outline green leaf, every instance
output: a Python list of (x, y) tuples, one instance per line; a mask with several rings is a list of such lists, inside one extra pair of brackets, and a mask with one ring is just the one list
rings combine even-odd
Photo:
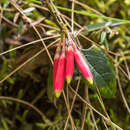
[(105, 41), (106, 37), (106, 32), (103, 31), (101, 34), (101, 43), (103, 43)]
[(126, 24), (123, 22), (118, 22), (112, 21), (110, 22), (106, 22), (98, 23), (90, 24), (85, 26), (87, 29), (87, 31), (84, 31), (83, 34), (85, 34), (87, 32), (95, 31), (96, 30), (108, 27), (113, 27), (119, 25)]
[(111, 98), (115, 96), (116, 92), (116, 78), (113, 66), (108, 59), (104, 54), (98, 47), (94, 46), (91, 47), (91, 48), (84, 50), (83, 51), (84, 54), (88, 62), (88, 64), (90, 67), (91, 71), (92, 71), (95, 82), (95, 84), (89, 88), (93, 89), (91, 90), (97, 91), (96, 86), (96, 84), (99, 89), (102, 97), (103, 96), (105, 98)]
[(3, 8), (7, 8), (9, 4), (9, 0), (2, 0), (0, 3), (4, 4), (3, 5)]
[(106, 48), (109, 49), (109, 44), (106, 36), (107, 36), (106, 32), (104, 30), (101, 34), (101, 38), (100, 43), (105, 45)]
[(42, 2), (38, 0), (24, 0), (29, 3), (42, 4)]
[(26, 119), (29, 112), (29, 110), (25, 110), (23, 113), (22, 117), (22, 121), (25, 122), (26, 122)]
[(36, 127), (37, 126), (43, 129), (44, 129), (49, 126), (48, 124), (38, 123), (36, 123)]
[(15, 81), (14, 79), (9, 77), (7, 80), (10, 84), (14, 85)]
[(54, 6), (57, 8), (61, 10), (63, 10), (69, 12), (74, 12), (74, 13), (86, 16), (89, 16), (95, 18), (101, 18), (105, 20), (110, 20), (115, 21), (122, 22), (130, 24), (130, 20), (127, 20), (115, 18), (104, 16), (96, 15), (98, 14), (89, 13), (86, 11), (78, 10), (74, 10), (67, 8), (66, 8), (59, 6)]
[[(13, 59), (14, 58), (16, 58), (16, 50), (14, 51), (9, 52), (9, 57)], [(12, 46), (11, 44), (9, 47), (9, 50), (14, 48), (13, 44)]]
[(0, 72), (0, 81), (6, 74), (6, 73), (8, 65), (8, 60), (5, 58), (3, 62), (3, 66), (1, 71)]
[(49, 25), (56, 27), (59, 27), (55, 24), (56, 23), (48, 19), (45, 19), (44, 22)]
[(4, 130), (9, 130), (8, 124), (6, 122), (2, 117), (1, 122), (4, 128)]

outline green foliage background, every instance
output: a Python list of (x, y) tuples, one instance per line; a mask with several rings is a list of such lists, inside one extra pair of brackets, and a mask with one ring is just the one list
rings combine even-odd
[[(63, 96), (63, 94), (59, 99), (55, 100), (52, 90), (52, 67), (48, 57), (45, 52), (35, 58), (12, 76), (5, 81), (0, 84), (0, 130), (40, 130), (51, 129), (62, 130), (64, 127), (68, 113), (66, 107)], [(119, 25), (115, 26), (110, 25), (111, 33), (108, 32), (107, 27), (103, 24), (96, 24), (99, 23), (109, 22), (111, 21), (110, 17), (120, 19), (122, 19), (118, 22), (122, 22), (122, 20), (127, 20), (128, 23), (130, 19), (130, 0), (77, 0), (109, 17), (104, 20), (102, 17), (97, 17), (82, 15), (78, 14), (78, 12), (84, 11), (89, 14), (96, 14), (86, 7), (82, 7), (76, 4), (74, 9), (78, 11), (73, 19), (83, 27), (86, 27), (90, 30), (86, 31), (83, 31), (83, 34), (98, 44), (102, 48), (108, 53), (108, 49), (115, 54), (110, 53), (112, 59), (108, 58), (110, 63), (112, 63), (114, 67), (118, 67), (120, 65), (126, 73), (129, 68), (130, 64), (130, 24), (125, 23), (125, 21)], [(27, 43), (38, 39), (38, 37), (33, 29), (29, 25), (25, 19), (20, 15), (15, 23), (13, 23), (14, 18), (18, 12), (10, 3), (8, 0), (1, 0), (0, 3), (1, 18), (0, 25), (0, 53), (13, 48), (19, 45)], [(103, 102), (105, 106), (106, 110), (110, 117), (112, 121), (118, 125), (125, 130), (130, 130), (130, 116), (123, 102), (119, 89), (118, 84), (115, 83), (115, 76), (114, 78), (114, 89), (111, 84), (109, 90), (112, 92), (112, 96), (107, 93), (106, 92), (105, 96), (101, 94), (103, 97)], [(8, 54), (0, 56), (0, 81), (22, 63), (39, 51), (43, 46), (39, 43), (31, 45), (16, 51), (9, 52)], [(46, 11), (37, 7), (39, 6), (44, 7), (39, 0), (22, 0), (16, 2), (22, 9), (33, 8), (33, 12), (26, 13), (27, 16), (34, 21), (36, 21), (44, 17), (46, 18), (40, 22), (43, 24), (46, 24), (57, 29), (57, 25), (56, 25), (52, 16)], [(81, 130), (83, 107), (83, 102), (78, 98), (76, 98), (76, 102), (73, 109), (72, 114), (75, 124), (77, 129)], [(130, 104), (130, 82), (127, 76), (126, 76), (119, 70), (119, 76), (122, 88), (127, 102)], [(105, 115), (102, 105), (96, 92), (91, 90), (91, 86), (89, 86), (89, 96), (92, 106), (99, 111)], [(63, 6), (65, 8), (71, 9), (71, 2), (68, 0), (54, 0), (54, 3), (58, 6), (62, 7), (60, 10), (62, 13), (71, 18), (71, 10), (67, 11), (63, 10)], [(31, 104), (35, 106), (44, 114), (42, 118), (37, 112), (28, 105), (17, 101), (13, 101), (8, 99), (2, 100), (5, 97), (12, 97), (26, 101)], [(94, 124), (90, 115), (90, 111), (88, 107), (86, 107), (87, 112), (86, 116), (85, 125), (85, 129), (91, 130), (94, 128)], [(104, 125), (100, 116), (94, 113), (99, 130), (104, 130), (106, 129)], [(37, 27), (43, 38), (50, 33), (54, 34), (57, 31), (54, 29), (46, 29), (45, 32), (39, 27)], [(81, 37), (78, 37), (84, 49), (87, 49), (94, 44), (89, 41), (85, 40)], [(84, 81), (83, 77), (80, 86), (78, 93), (83, 97), (85, 96), (84, 92), (84, 88), (88, 86)], [(72, 87), (76, 90), (77, 78), (78, 76), (76, 71), (72, 83)], [(53, 57), (54, 56), (55, 48), (51, 48), (49, 51)], [(69, 94), (70, 102), (72, 102), (73, 94), (70, 90)], [(45, 45), (47, 45), (54, 40), (47, 40)], [(70, 122), (68, 125), (68, 129), (72, 130)], [(79, 30), (75, 25), (75, 31)], [(108, 124), (109, 129), (111, 129), (110, 124)], [(107, 64), (105, 60), (103, 65)], [(89, 62), (89, 60), (91, 61), (89, 57), (87, 57)], [(113, 62), (113, 61), (117, 60), (117, 63)], [(128, 67), (127, 69), (125, 61), (126, 62)], [(7, 10), (11, 8), (11, 11)], [(115, 75), (111, 69), (113, 75)], [(106, 94), (107, 94), (107, 98), (105, 98)], [(85, 53), (90, 53), (89, 51)], [(97, 30), (97, 26), (99, 27)], [(117, 87), (117, 91), (115, 90)]]

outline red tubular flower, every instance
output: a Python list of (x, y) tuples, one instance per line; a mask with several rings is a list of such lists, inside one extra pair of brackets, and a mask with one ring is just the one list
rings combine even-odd
[(69, 44), (67, 49), (66, 56), (67, 57), (66, 60), (66, 79), (68, 84), (70, 84), (73, 74), (74, 68), (74, 54), (73, 47), (71, 41), (69, 41)]
[(79, 68), (79, 69), (83, 75), (88, 81), (92, 86), (93, 82), (93, 77), (90, 69), (84, 56), (82, 53), (83, 52), (80, 52), (74, 45), (75, 52), (74, 53), (74, 57), (77, 64)]
[(64, 86), (65, 74), (66, 59), (65, 56), (65, 47), (63, 47), (62, 50), (58, 63), (56, 75), (54, 85), (54, 91), (57, 98), (59, 98), (60, 95), (62, 91)]
[(56, 52), (54, 58), (53, 71), (53, 87), (54, 85), (55, 80), (57, 69), (58, 63), (60, 56), (60, 46), (58, 46), (56, 50)]

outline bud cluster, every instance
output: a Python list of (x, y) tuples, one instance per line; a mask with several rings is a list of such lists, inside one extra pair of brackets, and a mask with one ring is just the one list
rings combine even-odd
[(68, 38), (68, 44), (66, 48), (65, 49), (65, 44), (63, 44), (62, 50), (59, 44), (58, 46), (54, 57), (53, 72), (53, 89), (57, 98), (59, 97), (62, 91), (64, 86), (65, 77), (66, 75), (67, 84), (70, 84), (71, 81), (73, 76), (74, 68), (74, 61), (75, 61), (80, 71), (88, 82), (92, 85), (93, 83), (93, 76), (90, 69), (84, 56), (83, 53), (79, 50), (70, 36), (68, 32), (67, 36)]

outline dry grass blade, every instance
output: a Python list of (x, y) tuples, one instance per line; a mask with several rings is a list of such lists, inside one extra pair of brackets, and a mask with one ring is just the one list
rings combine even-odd
[[(95, 129), (98, 130), (98, 128), (95, 118), (94, 114), (92, 109), (90, 107), (90, 113), (92, 117), (92, 119), (94, 123)], [(90, 100), (89, 103), (90, 105)]]
[[(130, 70), (128, 66), (127, 60), (124, 60), (124, 61), (128, 75), (130, 81)], [(122, 57), (124, 57), (123, 51), (122, 53), (121, 51)]]
[(2, 19), (12, 26), (16, 28), (19, 26), (6, 18), (7, 17), (2, 16)]
[[(116, 67), (116, 74), (119, 88), (121, 94), (124, 104), (127, 109), (127, 110), (130, 115), (130, 109), (124, 95), (120, 81), (118, 69), (118, 67)], [(117, 64), (117, 58), (116, 56), (116, 61), (115, 61)]]
[[(65, 125), (64, 130), (68, 129), (67, 128), (68, 121), (71, 115), (72, 110), (74, 105), (74, 103), (76, 99), (76, 95), (74, 95), (71, 107), (69, 112), (68, 115)], [(76, 91), (77, 93), (78, 91), (81, 79), (81, 77), (80, 77), (77, 84)]]
[(44, 114), (44, 113), (41, 112), (38, 108), (26, 101), (16, 98), (12, 97), (0, 96), (0, 100), (8, 100), (20, 103), (28, 106), (37, 112), (41, 117), (45, 119), (46, 122), (47, 120), (47, 123), (51, 124), (50, 123), (50, 122), (46, 117)]
[[(93, 111), (90, 107), (89, 110), (90, 108), (90, 112), (92, 119), (93, 122), (96, 130), (98, 130), (98, 129), (95, 118)], [(89, 98), (88, 87), (86, 85), (85, 90), (85, 100), (91, 105)], [(85, 112), (83, 116), (84, 116), (84, 118), (82, 122), (82, 130), (84, 130), (84, 126), (86, 117), (87, 108), (85, 107), (87, 107), (85, 103), (84, 104), (84, 110)]]
[[(28, 63), (40, 54), (46, 50), (45, 48), (41, 50), (29, 59), (24, 62), (24, 63), (19, 66), (13, 71), (0, 81), (0, 85), (2, 83), (15, 73), (19, 70), (25, 65)], [(56, 40), (47, 46), (48, 49), (50, 47), (55, 43), (60, 39), (58, 39)]]
[[(71, 22), (71, 19), (65, 15), (63, 14), (60, 15), (65, 18), (67, 20)], [(74, 23), (78, 28), (82, 28), (82, 26), (76, 22), (74, 20)]]
[(103, 118), (102, 120), (104, 125), (106, 129), (107, 130), (109, 130), (107, 126), (105, 121), (104, 120)]
[[(63, 90), (63, 95), (67, 109), (68, 113), (70, 113), (70, 109), (70, 107), (67, 101), (66, 95), (65, 94)], [(76, 130), (76, 128), (74, 124), (73, 117), (72, 119), (71, 113), (70, 115), (70, 120), (72, 128), (72, 130)], [(66, 130), (68, 128), (63, 129)]]
[[(11, 4), (23, 15), (33, 28), (39, 37), (41, 39), (42, 39), (41, 35), (40, 34), (36, 28), (31, 22), (31, 21), (24, 13), (22, 9), (23, 8), (21, 8), (16, 4), (17, 3), (12, 0), (10, 0)], [(53, 61), (51, 56), (46, 46), (46, 45), (43, 40), (41, 40), (44, 47), (52, 64), (53, 64)]]
[[(83, 120), (82, 118), (81, 130), (84, 130), (85, 123), (87, 111), (87, 108), (85, 103), (83, 103), (83, 109), (82, 116)], [(88, 101), (88, 88), (89, 87), (85, 86), (84, 91), (84, 99)]]
[[(25, 44), (11, 49), (3, 52), (1, 54), (0, 52), (0, 56), (6, 54), (10, 52), (24, 47), (30, 45), (34, 44), (41, 41), (41, 40), (40, 38), (39, 40), (36, 40)], [(60, 35), (53, 35), (55, 36), (47, 37), (42, 39), (43, 40), (46, 40), (58, 37)]]
[[(90, 113), (93, 121), (94, 123), (95, 129), (98, 130), (98, 129), (95, 117), (92, 109), (90, 107), (89, 110), (90, 108)], [(89, 97), (89, 92), (88, 95), (87, 99), (89, 104), (91, 105), (91, 103)]]
[(1, 11), (0, 16), (0, 26), (2, 22), (3, 11), (3, 9), (0, 4)]
[(45, 90), (43, 90), (39, 93), (38, 94), (31, 103), (32, 104), (34, 105), (38, 100), (42, 98), (45, 92)]
[[(85, 100), (70, 86), (69, 87), (74, 94), (76, 94), (77, 97), (83, 102), (87, 105), (94, 111), (99, 115), (105, 120), (109, 123), (110, 120), (98, 111)], [(123, 129), (119, 127), (119, 126), (112, 122), (111, 122), (113, 126), (119, 130), (123, 130)]]
[(98, 94), (101, 106), (102, 106), (102, 108), (104, 111), (106, 115), (109, 120), (109, 122), (111, 126), (112, 129), (114, 130), (111, 119), (110, 118), (109, 114), (108, 114), (105, 106), (103, 100), (101, 96), (100, 91), (97, 85), (96, 86), (96, 87)]

